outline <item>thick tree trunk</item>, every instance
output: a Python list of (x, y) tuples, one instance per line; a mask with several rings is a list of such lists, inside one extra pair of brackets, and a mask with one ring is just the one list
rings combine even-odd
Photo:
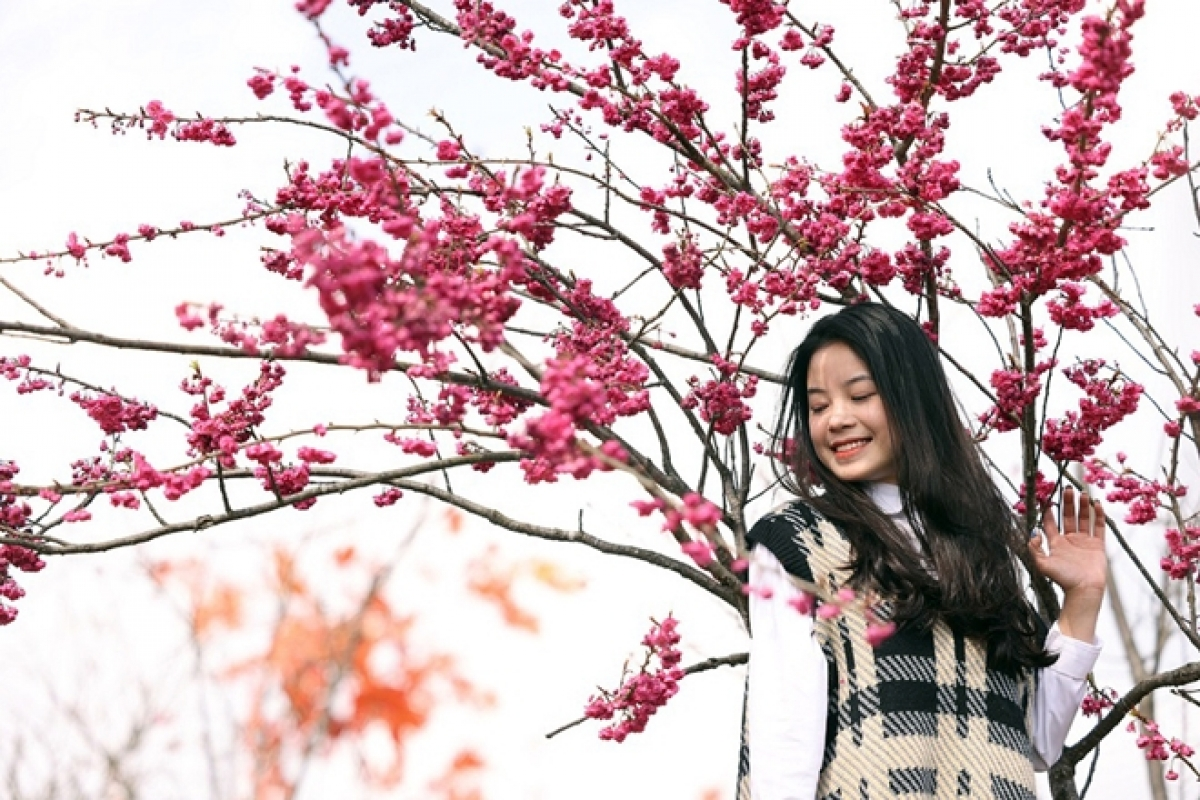
[(1059, 760), (1049, 771), (1049, 781), (1053, 800), (1079, 800), (1079, 795), (1074, 780), (1076, 765)]

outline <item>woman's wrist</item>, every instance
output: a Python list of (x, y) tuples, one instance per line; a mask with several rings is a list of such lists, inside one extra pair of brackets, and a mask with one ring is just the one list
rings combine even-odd
[(1077, 588), (1066, 591), (1058, 621), (1059, 628), (1064, 636), (1088, 643), (1094, 642), (1096, 625), (1105, 592), (1104, 587), (1098, 588)]

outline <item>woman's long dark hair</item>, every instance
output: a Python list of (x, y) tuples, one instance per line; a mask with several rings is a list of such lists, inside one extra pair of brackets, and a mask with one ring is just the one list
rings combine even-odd
[[(986, 640), (992, 664), (1005, 670), (1042, 667), (1055, 660), (1043, 650), (1040, 621), (1023, 591), (1019, 563), (1028, 544), (1015, 515), (986, 470), (979, 450), (961, 420), (935, 348), (919, 325), (900, 311), (875, 303), (862, 303), (817, 321), (792, 355), (775, 433), (776, 451), (784, 456), (778, 476), (783, 484), (844, 531), (853, 548), (852, 584), (877, 591), (893, 603), (897, 620), (924, 628), (941, 618), (961, 634)], [(837, 341), (850, 347), (867, 366), (887, 412), (904, 512), (926, 553), (915, 553), (909, 539), (869, 499), (862, 486), (841, 481), (818, 459), (810, 436), (807, 379), (810, 361), (818, 349)], [(921, 562), (928, 557), (933, 573)]]

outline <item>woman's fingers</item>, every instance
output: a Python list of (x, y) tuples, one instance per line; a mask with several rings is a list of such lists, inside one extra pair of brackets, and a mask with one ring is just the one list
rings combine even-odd
[(1073, 487), (1068, 486), (1063, 489), (1062, 514), (1062, 532), (1069, 535), (1077, 532), (1082, 529), (1086, 530), (1077, 517), (1076, 498)]
[(1045, 538), (1042, 529), (1034, 529), (1030, 536), (1029, 546), (1036, 560), (1040, 560), (1045, 554), (1043, 539)]
[(1099, 538), (1103, 538), (1106, 530), (1106, 524), (1104, 511), (1100, 500), (1094, 498), (1091, 503), (1092, 519), (1092, 536)]
[(1105, 515), (1100, 500), (1085, 496), (1078, 498), (1074, 488), (1068, 485), (1062, 492), (1061, 528), (1055, 517), (1052, 503), (1047, 503), (1042, 510), (1042, 527), (1052, 547), (1057, 535), (1079, 534), (1102, 538), (1106, 530)]
[(1103, 537), (1106, 527), (1103, 507), (1099, 499), (1090, 497), (1086, 495), (1077, 499), (1075, 490), (1069, 486), (1064, 489), (1063, 496), (1063, 530), (1065, 534), (1077, 533), (1084, 536)]
[(1041, 521), (1041, 525), (1040, 529), (1048, 539), (1052, 539), (1060, 533), (1054, 517), (1054, 506), (1052, 501), (1048, 501), (1042, 508)]

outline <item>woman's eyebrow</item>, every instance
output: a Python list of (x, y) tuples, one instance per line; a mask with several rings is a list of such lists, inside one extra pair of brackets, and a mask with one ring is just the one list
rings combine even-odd
[[(865, 381), (869, 382), (873, 382), (873, 378), (868, 373), (864, 373), (852, 377), (846, 380), (842, 385), (848, 386)], [(807, 395), (823, 394), (827, 394), (826, 390), (818, 386), (811, 386), (807, 388)]]

